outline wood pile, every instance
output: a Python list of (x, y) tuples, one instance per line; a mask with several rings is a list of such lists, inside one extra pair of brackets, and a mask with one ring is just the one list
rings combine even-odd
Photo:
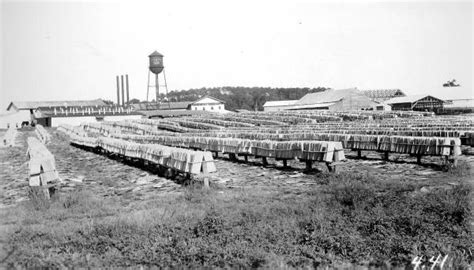
[(9, 127), (9, 128), (5, 134), (2, 140), (3, 146), (7, 146), (10, 147), (15, 146), (15, 140), (17, 133), (17, 129), (13, 127)]
[[(461, 155), (461, 142), (459, 138), (441, 137), (423, 137), (401, 136), (377, 135), (331, 133), (302, 132), (294, 133), (276, 134), (256, 132), (236, 132), (232, 133), (229, 132), (225, 133), (206, 133), (203, 138), (208, 138), (209, 136), (218, 137), (222, 139), (228, 138), (250, 140), (294, 141), (320, 141), (341, 142), (343, 147), (346, 149), (390, 152), (420, 155), (443, 156), (456, 156)], [(176, 141), (178, 137), (174, 137)]]
[(194, 116), (192, 117), (188, 117), (182, 118), (191, 121), (200, 122), (212, 124), (217, 126), (228, 127), (254, 127), (255, 125), (253, 124), (240, 122), (230, 121), (212, 118), (205, 118), (198, 116)]
[(49, 198), (50, 194), (50, 188), (59, 182), (61, 182), (57, 171), (54, 157), (42, 142), (32, 136), (27, 139), (28, 148), (27, 153), (28, 158), (29, 176), (29, 186), (34, 187), (48, 198)]
[(186, 149), (171, 147), (155, 144), (144, 144), (113, 138), (101, 137), (97, 138), (87, 137), (83, 137), (71, 134), (70, 139), (72, 144), (89, 147), (90, 148), (100, 148), (110, 153), (114, 153), (125, 157), (141, 159), (169, 168), (185, 173), (195, 174), (204, 173), (211, 173), (217, 171), (212, 156), (210, 152), (196, 151)]
[(281, 141), (253, 140), (234, 138), (200, 137), (170, 136), (145, 136), (119, 135), (121, 139), (143, 143), (154, 143), (171, 146), (198, 149), (214, 152), (230, 154), (239, 154), (282, 159), (293, 159), (297, 158), (312, 161), (331, 162), (341, 161), (345, 159), (343, 148), (341, 142), (321, 141)]
[(65, 133), (69, 135), (69, 134), (73, 134), (84, 137), (87, 136), (89, 136), (87, 132), (82, 129), (84, 128), (80, 127), (77, 127), (65, 124), (62, 124), (58, 126), (57, 130)]
[(38, 124), (37, 123), (35, 130), (35, 132), (39, 139), (43, 144), (46, 144), (50, 142), (51, 138), (51, 136), (42, 125)]

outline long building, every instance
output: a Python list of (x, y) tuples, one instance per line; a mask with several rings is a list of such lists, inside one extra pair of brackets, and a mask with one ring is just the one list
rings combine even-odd
[(47, 126), (57, 126), (63, 123), (74, 125), (80, 124), (81, 122), (108, 121), (127, 119), (132, 119), (141, 118), (142, 114), (138, 113), (128, 106), (125, 107), (107, 104), (101, 99), (93, 100), (52, 101), (13, 101), (8, 105), (7, 110), (9, 114), (8, 121), (4, 125), (19, 126), (30, 125), (34, 123), (38, 123)]
[(320, 92), (306, 94), (300, 100), (294, 101), (278, 101), (280, 102), (270, 101), (265, 103), (264, 107), (271, 108), (271, 110), (324, 110), (339, 111), (362, 110), (373, 110), (378, 103), (373, 101), (367, 96), (360, 91), (354, 88), (349, 89), (333, 90), (332, 89)]

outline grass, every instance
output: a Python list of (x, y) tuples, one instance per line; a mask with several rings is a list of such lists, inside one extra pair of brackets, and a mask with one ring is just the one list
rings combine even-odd
[(320, 185), (301, 194), (294, 194), (256, 189), (203, 189), (199, 186), (189, 185), (181, 195), (158, 196), (153, 201), (139, 202), (126, 208), (120, 206), (119, 198), (99, 198), (85, 190), (56, 195), (48, 205), (39, 208), (34, 199), (3, 214), (4, 223), (12, 225), (8, 233), (7, 249), (10, 255), (3, 263), (8, 267), (46, 267), (153, 266), (168, 267), (185, 266), (189, 267), (304, 268), (356, 265), (380, 267), (391, 266), (408, 266), (415, 255), (434, 256), (441, 254), (449, 254), (449, 266), (466, 269), (473, 260), (470, 226), (471, 212), (469, 206), (472, 187), (459, 180), (457, 185), (441, 188), (433, 188), (428, 192), (422, 192), (416, 183), (379, 181), (367, 175), (344, 174), (334, 175), (327, 174), (315, 179)]

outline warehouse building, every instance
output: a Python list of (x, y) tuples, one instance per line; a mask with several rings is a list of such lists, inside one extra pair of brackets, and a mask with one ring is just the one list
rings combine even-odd
[(400, 97), (393, 98), (384, 102), (392, 106), (392, 110), (401, 110), (406, 111), (410, 110), (417, 111), (427, 111), (438, 112), (442, 110), (445, 102), (443, 100), (430, 95), (420, 94), (422, 95), (415, 95)]
[(39, 108), (45, 108), (49, 109), (60, 108), (70, 108), (99, 107), (108, 106), (103, 100), (99, 99), (93, 100), (86, 100), (64, 101), (11, 101), (7, 108), (7, 112), (10, 116), (9, 119), (12, 119), (7, 123), (14, 126), (29, 125), (36, 120), (35, 111)]

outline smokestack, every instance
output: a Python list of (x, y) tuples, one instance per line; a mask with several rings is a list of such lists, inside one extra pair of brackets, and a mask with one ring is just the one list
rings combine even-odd
[(122, 106), (125, 106), (125, 102), (124, 97), (125, 96), (124, 93), (124, 78), (122, 74), (121, 77), (121, 86), (122, 102)]
[(119, 76), (116, 76), (117, 90), (117, 105), (120, 106), (120, 91), (119, 80)]
[(128, 106), (130, 101), (129, 98), (129, 85), (128, 74), (126, 74), (126, 88), (127, 100), (127, 104)]

